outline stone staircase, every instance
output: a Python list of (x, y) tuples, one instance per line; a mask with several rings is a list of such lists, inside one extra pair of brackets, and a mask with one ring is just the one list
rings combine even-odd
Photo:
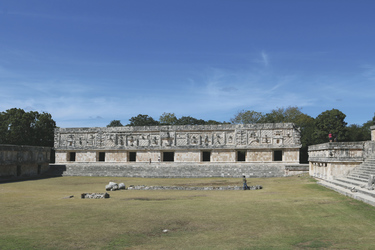
[(321, 185), (336, 191), (347, 196), (354, 198), (375, 206), (375, 190), (368, 189), (368, 183), (370, 175), (375, 175), (375, 153), (374, 153), (367, 158), (366, 158), (364, 162), (360, 165), (354, 169), (345, 177), (337, 178), (333, 180), (320, 180), (317, 182)]

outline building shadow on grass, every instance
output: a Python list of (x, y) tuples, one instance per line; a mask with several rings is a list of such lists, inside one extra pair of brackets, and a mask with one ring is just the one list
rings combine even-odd
[(66, 171), (66, 165), (59, 165), (51, 164), (46, 172), (43, 173), (39, 175), (11, 176), (6, 176), (0, 177), (0, 184), (3, 183), (17, 182), (34, 180), (45, 179), (51, 178), (62, 177), (64, 172)]

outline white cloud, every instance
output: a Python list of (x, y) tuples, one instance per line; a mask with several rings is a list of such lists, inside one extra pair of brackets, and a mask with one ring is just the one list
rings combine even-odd
[(262, 51), (261, 55), (262, 61), (265, 67), (268, 67), (269, 63), (268, 55), (263, 51)]

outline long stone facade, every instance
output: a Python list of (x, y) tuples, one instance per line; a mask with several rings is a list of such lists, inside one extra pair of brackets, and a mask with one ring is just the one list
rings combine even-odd
[(105, 164), (112, 163), (132, 164), (137, 163), (203, 163), (207, 164), (228, 163), (272, 163), (299, 164), (299, 150), (301, 146), (299, 129), (290, 123), (278, 123), (275, 124), (214, 125), (159, 126), (91, 128), (59, 128), (55, 130), (55, 150), (56, 164), (101, 163)]
[(22, 146), (14, 145), (0, 145), (0, 178), (9, 178), (29, 176), (34, 176), (42, 174), (49, 169), (51, 147)]

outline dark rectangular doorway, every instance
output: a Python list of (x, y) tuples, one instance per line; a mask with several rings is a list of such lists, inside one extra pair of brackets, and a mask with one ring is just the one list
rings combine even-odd
[(237, 151), (237, 161), (246, 161), (246, 151)]
[(99, 152), (99, 161), (103, 161), (104, 163), (105, 159), (105, 152)]
[(129, 152), (129, 161), (131, 162), (135, 162), (136, 160), (136, 152)]
[(202, 154), (202, 161), (209, 161), (210, 163), (211, 159), (211, 152), (209, 151), (204, 151)]
[(275, 150), (274, 153), (274, 161), (282, 161), (282, 151), (280, 150)]
[(69, 161), (74, 161), (72, 162), (76, 161), (76, 152), (70, 152), (69, 157)]
[(163, 161), (174, 162), (174, 152), (163, 152)]

